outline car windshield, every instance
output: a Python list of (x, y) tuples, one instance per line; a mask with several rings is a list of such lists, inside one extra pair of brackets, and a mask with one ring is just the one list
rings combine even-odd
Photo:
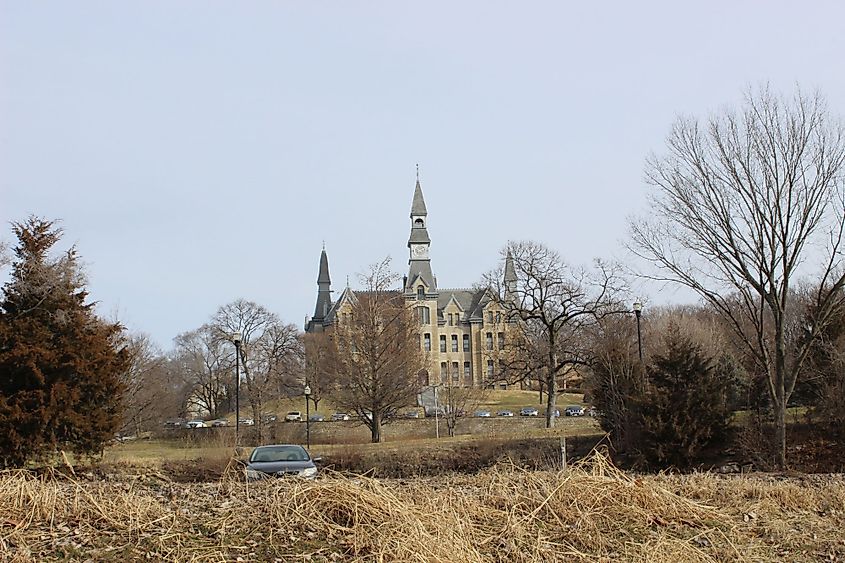
[(302, 446), (292, 445), (282, 445), (280, 446), (265, 446), (256, 448), (252, 453), (250, 458), (250, 462), (268, 462), (291, 461), (307, 461), (311, 458)]

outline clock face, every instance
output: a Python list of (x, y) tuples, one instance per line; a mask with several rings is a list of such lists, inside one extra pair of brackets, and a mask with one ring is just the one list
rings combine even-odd
[(412, 252), (415, 257), (420, 257), (424, 256), (426, 252), (426, 248), (423, 246), (416, 246), (416, 245), (412, 247)]

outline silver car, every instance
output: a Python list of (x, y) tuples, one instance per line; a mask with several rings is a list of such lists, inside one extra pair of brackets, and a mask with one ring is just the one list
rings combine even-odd
[(300, 445), (268, 445), (255, 448), (251, 454), (245, 472), (246, 480), (251, 481), (272, 477), (286, 477), (291, 476), (312, 479), (319, 473), (314, 461), (320, 461), (320, 458), (312, 459), (308, 452)]

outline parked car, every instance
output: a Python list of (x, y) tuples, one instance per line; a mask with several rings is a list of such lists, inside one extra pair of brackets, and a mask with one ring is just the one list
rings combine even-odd
[(424, 413), (426, 417), (433, 417), (437, 416), (440, 417), (445, 416), (446, 412), (443, 406), (438, 406), (435, 410), (435, 407), (431, 406), (425, 406), (424, 409)]
[(164, 427), (169, 429), (180, 428), (185, 427), (186, 422), (182, 419), (169, 419), (164, 422)]
[(254, 425), (254, 419), (250, 418), (240, 418), (239, 420), (239, 424), (241, 425), (250, 426)]
[(575, 405), (570, 405), (565, 408), (564, 415), (573, 417), (577, 416), (584, 416), (585, 411), (584, 407)]
[(482, 410), (478, 410), (480, 411), (475, 411), (474, 416), (474, 417), (487, 418), (491, 417), (491, 415), (490, 411)]
[(420, 418), (420, 414), (419, 411), (415, 410), (411, 410), (406, 412), (405, 412), (403, 416), (407, 419), (415, 419)]
[(591, 408), (587, 409), (586, 414), (591, 417), (598, 417), (602, 415), (601, 411), (600, 411), (594, 407), (589, 407)]
[(523, 407), (520, 412), (520, 416), (527, 417), (535, 417), (539, 416), (539, 410), (533, 407)]
[(350, 418), (348, 414), (344, 413), (334, 413), (331, 417), (332, 422), (333, 421), (346, 421), (350, 420)]
[(191, 420), (186, 423), (186, 427), (191, 429), (196, 428), (203, 428), (207, 427), (205, 421), (201, 420)]
[(321, 458), (312, 458), (302, 446), (296, 445), (267, 445), (255, 448), (250, 455), (245, 472), (246, 480), (251, 481), (272, 477), (299, 477), (311, 479), (316, 478), (318, 471), (315, 462)]
[(497, 412), (497, 416), (502, 417), (513, 417), (514, 415), (513, 411), (507, 410), (504, 410)]
[(555, 409), (552, 415), (553, 419), (554, 418), (560, 417), (560, 411), (559, 409)]
[(314, 414), (309, 417), (310, 422), (320, 422), (324, 421), (324, 416), (319, 414)]
[(211, 426), (214, 427), (223, 427), (228, 426), (228, 420), (224, 419), (220, 419), (212, 421), (211, 422)]
[(271, 423), (273, 423), (277, 421), (277, 416), (274, 414), (269, 413), (265, 413), (262, 417), (262, 422), (266, 424)]
[(291, 411), (286, 414), (285, 419), (286, 422), (301, 422), (303, 419), (301, 411)]

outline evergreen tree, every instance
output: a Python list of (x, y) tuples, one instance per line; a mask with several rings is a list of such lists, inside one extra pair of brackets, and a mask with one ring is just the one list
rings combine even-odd
[(122, 374), (128, 367), (128, 355), (124, 346), (121, 325), (104, 322), (95, 315), (87, 293), (76, 250), (72, 248), (56, 258), (50, 255), (63, 234), (52, 221), (31, 217), (24, 222), (12, 224), (18, 240), (10, 280), (4, 287), (0, 311), (0, 466), (19, 466), (58, 448), (66, 448), (76, 453), (90, 454), (102, 451), (103, 445), (118, 428), (121, 420)]
[(642, 419), (642, 435), (641, 452), (648, 463), (663, 466), (687, 467), (695, 461), (704, 449), (719, 444), (727, 437), (730, 417), (729, 400), (732, 382), (727, 362), (718, 362), (715, 367), (698, 346), (685, 336), (674, 323), (669, 328), (666, 338), (666, 352), (655, 357), (647, 369), (648, 388), (640, 408)]

